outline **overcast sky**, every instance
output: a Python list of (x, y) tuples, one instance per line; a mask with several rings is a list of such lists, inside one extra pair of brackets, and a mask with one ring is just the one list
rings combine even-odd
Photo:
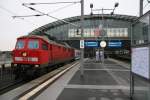
[[(38, 17), (30, 17), (22, 19), (17, 18), (13, 19), (12, 16), (19, 16), (26, 15), (39, 14), (27, 8), (22, 6), (22, 3), (28, 3), (35, 2), (33, 3), (39, 2), (43, 3), (50, 2), (75, 1), (79, 1), (77, 0), (0, 0), (0, 50), (4, 51), (5, 50), (13, 50), (13, 49), (15, 46), (16, 38), (23, 35), (26, 35), (33, 30), (39, 27), (54, 21), (56, 21), (56, 20), (46, 16)], [(90, 3), (93, 3), (94, 7), (94, 9), (106, 8), (113, 8), (115, 2), (119, 2), (119, 7), (115, 10), (115, 14), (119, 14), (128, 15), (138, 16), (139, 14), (139, 0), (84, 0), (85, 2), (85, 10), (84, 8), (85, 14), (90, 14), (90, 6), (89, 8)], [(55, 5), (41, 5), (31, 6), (43, 12), (48, 13), (51, 15), (60, 19), (76, 16), (80, 15), (80, 4), (73, 4), (75, 5), (69, 4), (59, 4)], [(144, 0), (144, 12), (147, 12), (150, 8), (150, 4), (147, 4), (147, 0)], [(60, 8), (64, 8), (58, 11), (56, 10)], [(96, 13), (101, 13), (99, 12), (93, 12)], [(109, 12), (103, 12), (106, 13), (111, 13)]]

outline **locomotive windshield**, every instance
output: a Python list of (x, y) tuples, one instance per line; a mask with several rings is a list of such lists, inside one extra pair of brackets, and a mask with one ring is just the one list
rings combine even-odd
[(39, 48), (39, 44), (38, 40), (29, 40), (28, 44), (28, 48), (32, 49), (36, 49)]
[(25, 44), (23, 40), (18, 40), (16, 45), (16, 49), (23, 49)]

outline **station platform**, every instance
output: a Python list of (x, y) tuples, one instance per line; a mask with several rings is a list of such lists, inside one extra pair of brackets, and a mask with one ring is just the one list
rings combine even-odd
[[(32, 99), (37, 100), (131, 100), (130, 96), (130, 64), (128, 63), (122, 62), (111, 58), (105, 59), (104, 64), (100, 62), (96, 62), (95, 59), (86, 58), (85, 60), (84, 58), (84, 72), (83, 76), (81, 76), (80, 69), (80, 65), (79, 61), (73, 62), (73, 64), (74, 65), (70, 64), (66, 66), (67, 69), (67, 66), (72, 66), (67, 72), (62, 75), (52, 83), (47, 85), (45, 88), (34, 94), (34, 92), (39, 89), (33, 90), (32, 89), (40, 83), (41, 84), (42, 80), (47, 80), (46, 76), (47, 77), (51, 76), (51, 73), (49, 73), (24, 85), (19, 87), (0, 96), (0, 100), (27, 100), (25, 99), (18, 99), (21, 97), (27, 93), (28, 93), (27, 97), (32, 97), (28, 100)], [(134, 86), (135, 91), (134, 92), (135, 97), (132, 100), (150, 100), (150, 96), (148, 91), (150, 91), (150, 83), (146, 80), (140, 77), (136, 76), (134, 76), (135, 81)], [(27, 92), (31, 90), (31, 94)], [(40, 85), (40, 87), (44, 87), (45, 86)]]
[[(83, 77), (81, 77), (80, 70), (80, 65), (78, 64), (74, 67), (68, 72), (62, 76), (56, 81), (52, 84), (45, 90), (34, 98), (36, 100), (130, 100), (130, 65), (128, 64), (123, 63), (113, 59), (105, 59), (104, 65), (95, 61), (94, 59), (87, 59), (84, 63), (84, 73)], [(145, 91), (145, 88), (143, 84), (150, 84), (144, 81), (138, 81), (136, 84), (136, 92), (140, 93), (144, 93), (142, 92)], [(139, 95), (135, 100), (144, 100), (142, 96), (143, 95)]]

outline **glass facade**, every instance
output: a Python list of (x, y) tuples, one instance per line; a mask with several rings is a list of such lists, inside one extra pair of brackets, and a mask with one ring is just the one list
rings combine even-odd
[(133, 38), (133, 45), (138, 45), (145, 44), (149, 43), (150, 39), (150, 35), (148, 33), (150, 32), (149, 28), (150, 30), (150, 23), (149, 25), (150, 19), (149, 13), (147, 13), (147, 14), (140, 18), (137, 22), (133, 24), (133, 33), (132, 38), (133, 36), (132, 40)]
[[(89, 39), (90, 38), (97, 37), (101, 38), (102, 36), (111, 38), (115, 38), (128, 39), (129, 41), (130, 37), (131, 29), (131, 25), (132, 21), (136, 19), (136, 17), (129, 18), (132, 16), (117, 15), (113, 17), (109, 15), (105, 15), (103, 19), (103, 21), (100, 15), (92, 15), (94, 16), (87, 15), (86, 17), (85, 15), (84, 26), (84, 33), (83, 35), (84, 37)], [(79, 40), (81, 36), (81, 32), (80, 28), (78, 28), (69, 24), (67, 24), (62, 22), (56, 21), (58, 22), (54, 22), (47, 25), (43, 28), (41, 26), (41, 30), (42, 30), (47, 34), (52, 35), (50, 36), (54, 36), (59, 40)], [(77, 25), (80, 27), (80, 17), (78, 16), (76, 17), (74, 17), (65, 19), (65, 20)], [(36, 31), (33, 31), (32, 34), (37, 34), (40, 32)]]
[[(88, 37), (102, 37), (103, 36), (103, 32), (104, 32), (104, 36), (107, 37), (114, 37), (115, 38), (116, 37), (129, 38), (128, 35), (128, 28), (103, 28), (105, 29), (99, 28), (85, 28), (83, 34), (83, 35), (85, 38)], [(76, 31), (78, 30), (76, 29), (69, 29), (68, 32), (68, 38), (79, 37), (81, 37), (81, 30)]]
[(132, 36), (131, 41), (132, 45), (132, 64), (131, 71), (132, 69), (131, 78), (131, 94), (133, 98), (133, 100), (150, 100), (150, 67), (150, 45), (149, 47), (150, 39), (150, 20), (150, 11), (149, 11), (138, 19), (134, 24), (133, 22), (132, 29)]
[[(115, 51), (123, 51), (125, 50), (130, 51), (130, 38), (132, 30), (131, 26), (133, 22), (138, 18), (134, 16), (120, 15), (103, 15), (99, 14), (101, 15), (85, 15), (84, 18), (84, 31), (83, 35), (85, 40), (93, 40), (100, 41), (103, 39), (104, 39), (108, 42), (112, 40), (119, 40), (123, 41), (122, 47), (118, 48), (104, 48), (107, 50), (104, 50), (110, 52), (110, 56), (111, 55), (115, 54)], [(73, 17), (64, 19), (66, 21), (70, 22), (79, 26), (78, 28), (72, 25), (59, 21), (54, 22), (41, 27), (32, 32), (32, 34), (42, 34), (43, 30), (44, 32), (44, 33), (48, 34), (57, 38), (57, 40), (65, 41), (66, 42), (71, 46), (78, 49), (80, 48), (80, 41), (81, 33), (80, 24), (81, 26), (80, 20), (80, 16), (75, 16), (77, 17)], [(85, 56), (86, 58), (86, 53), (89, 54), (90, 50), (90, 49), (86, 50), (87, 48), (85, 50)], [(91, 56), (92, 55), (94, 56), (95, 53), (92, 54), (92, 51), (93, 53), (95, 49), (91, 49)], [(130, 58), (130, 54), (128, 53), (127, 57)]]

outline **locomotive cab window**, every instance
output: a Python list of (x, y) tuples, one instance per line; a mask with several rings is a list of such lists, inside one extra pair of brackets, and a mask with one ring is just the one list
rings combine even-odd
[(44, 50), (48, 50), (48, 45), (46, 43), (42, 43), (42, 49)]
[(25, 44), (23, 40), (18, 40), (16, 45), (16, 49), (23, 49)]
[(29, 40), (28, 44), (28, 48), (32, 49), (36, 49), (39, 48), (39, 44), (38, 40)]

